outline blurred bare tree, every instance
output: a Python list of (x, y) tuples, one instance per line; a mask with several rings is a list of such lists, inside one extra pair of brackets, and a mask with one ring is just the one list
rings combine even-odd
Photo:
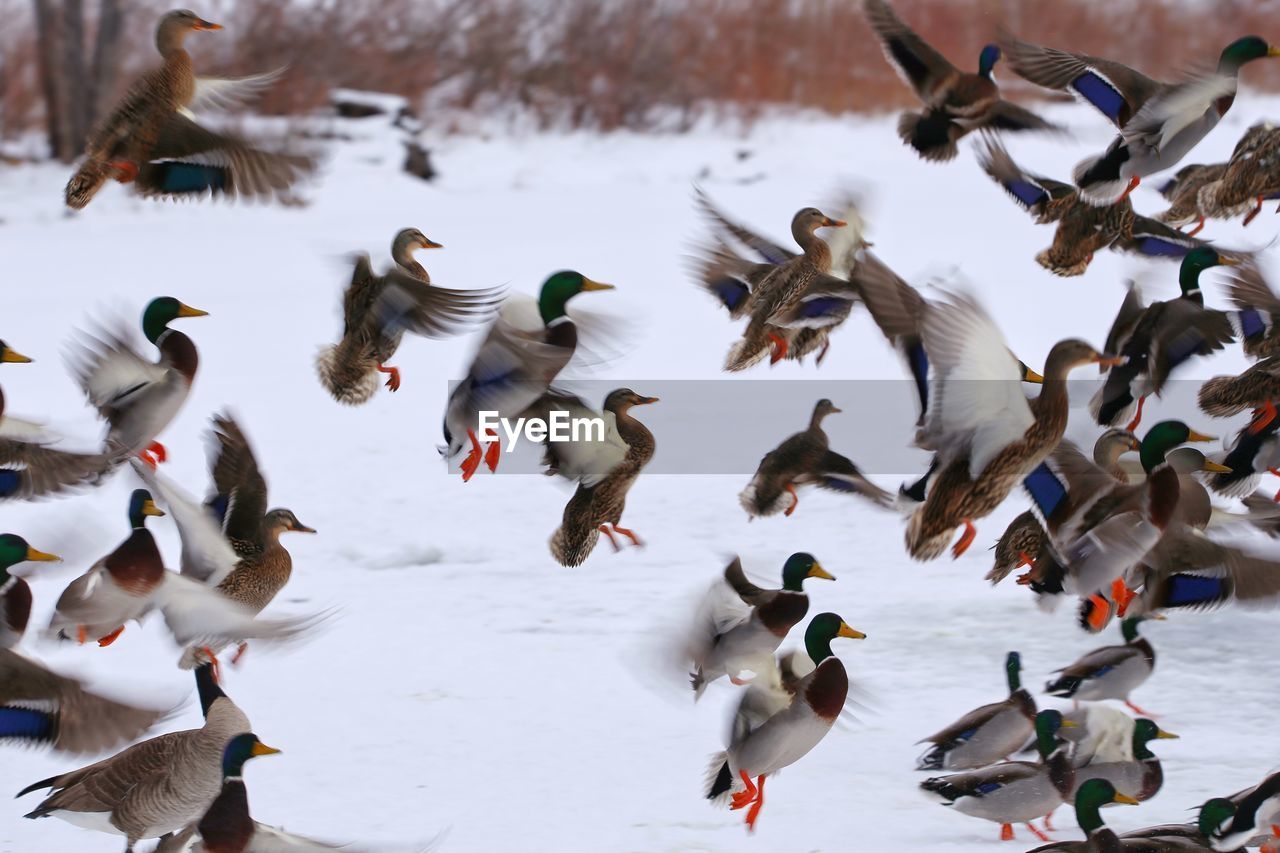
[(94, 122), (108, 106), (120, 68), (123, 10), (121, 0), (100, 0), (95, 16), (96, 33), (91, 54), (86, 33), (86, 12), (83, 0), (33, 0), (38, 69), (45, 110), (46, 132), (51, 155), (68, 163), (77, 157)]

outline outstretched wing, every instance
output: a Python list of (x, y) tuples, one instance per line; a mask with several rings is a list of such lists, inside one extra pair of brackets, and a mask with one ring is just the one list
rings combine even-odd
[(232, 78), (196, 77), (194, 93), (186, 108), (194, 113), (206, 110), (228, 110), (242, 105), (255, 98), (280, 79), (287, 69), (283, 67), (260, 74)]
[(1078, 192), (1073, 185), (1044, 177), (1023, 169), (1013, 160), (1004, 146), (994, 138), (987, 138), (983, 149), (979, 153), (979, 164), (1016, 202), (1043, 222), (1055, 221), (1059, 216), (1051, 202), (1069, 199)]
[(951, 63), (902, 21), (884, 0), (864, 0), (863, 6), (865, 15), (880, 43), (887, 59), (899, 74), (915, 91), (920, 98), (927, 103), (932, 102), (934, 93), (941, 83), (959, 73)]
[(251, 446), (239, 425), (229, 414), (214, 415), (210, 437), (210, 466), (213, 483), (213, 494), (206, 502), (220, 520), (223, 532), (230, 539), (261, 544), (261, 525), (267, 511), (268, 495), (267, 484), (262, 474)]

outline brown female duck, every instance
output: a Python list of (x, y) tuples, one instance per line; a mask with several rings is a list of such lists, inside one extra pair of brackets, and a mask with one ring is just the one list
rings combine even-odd
[(1052, 245), (1035, 256), (1037, 263), (1057, 275), (1066, 277), (1082, 275), (1098, 250), (1107, 249), (1130, 252), (1152, 258), (1178, 259), (1203, 242), (1150, 218), (1136, 214), (1129, 200), (1124, 198), (1110, 204), (1095, 206), (1082, 199), (1077, 188), (1072, 185), (1028, 172), (1014, 162), (1002, 145), (990, 139), (979, 155), (980, 166), (1021, 206), (1034, 216), (1038, 224), (1057, 223)]
[(1160, 194), (1170, 202), (1170, 207), (1155, 218), (1159, 221), (1180, 227), (1191, 222), (1199, 220), (1197, 226), (1187, 233), (1191, 237), (1203, 228), (1205, 217), (1200, 214), (1199, 197), (1200, 190), (1207, 185), (1220, 179), (1227, 169), (1227, 163), (1215, 164), (1194, 164), (1183, 167), (1160, 188)]
[(1097, 350), (1082, 341), (1069, 338), (1054, 345), (1047, 358), (1042, 393), (1032, 402), (1023, 397), (1017, 360), (1010, 354), (999, 330), (977, 303), (965, 296), (955, 295), (927, 305), (923, 324), (924, 346), (935, 371), (928, 414), (917, 443), (939, 453), (940, 470), (924, 502), (912, 515), (905, 536), (908, 553), (917, 560), (933, 560), (943, 552), (956, 527), (964, 526), (965, 532), (952, 551), (956, 558), (968, 548), (977, 532), (972, 522), (990, 513), (1057, 446), (1065, 430), (1068, 412), (1066, 380), (1071, 369), (1089, 363), (1109, 363)]
[(1262, 410), (1249, 426), (1250, 431), (1259, 432), (1277, 416), (1276, 401), (1280, 399), (1280, 356), (1271, 356), (1256, 363), (1237, 376), (1218, 376), (1205, 381), (1198, 393), (1198, 400), (1201, 410), (1214, 417), (1230, 417), (1248, 409), (1258, 409)]
[(821, 424), (829, 414), (842, 412), (830, 400), (823, 398), (815, 405), (808, 428), (789, 437), (763, 457), (752, 480), (739, 496), (739, 501), (750, 517), (774, 515), (780, 511), (790, 517), (798, 504), (797, 486), (814, 485), (831, 490), (860, 495), (882, 506), (888, 506), (892, 499), (890, 494), (867, 480), (854, 463), (840, 454), (830, 450), (828, 438)]
[(231, 134), (215, 132), (191, 119), (191, 108), (233, 104), (270, 84), (279, 73), (235, 79), (197, 78), (185, 42), (189, 33), (222, 29), (187, 10), (173, 10), (160, 18), (154, 41), (163, 61), (134, 82), (111, 113), (92, 131), (86, 144), (86, 159), (66, 186), (66, 205), (76, 209), (84, 208), (109, 178), (132, 184), (141, 195), (172, 197), (206, 194), (253, 197), (275, 196), (314, 168), (313, 158), (295, 154), (266, 152)]
[(562, 566), (578, 566), (589, 556), (603, 531), (616, 552), (622, 550), (615, 533), (624, 536), (637, 546), (643, 544), (633, 530), (619, 526), (628, 492), (655, 452), (655, 440), (649, 429), (631, 414), (632, 407), (658, 402), (658, 398), (642, 396), (627, 388), (612, 391), (605, 400), (604, 411), (614, 417), (616, 435), (627, 445), (626, 455), (592, 486), (582, 481), (565, 507), (561, 524), (549, 541), (551, 553)]
[(1202, 227), (1206, 217), (1229, 218), (1244, 214), (1243, 225), (1247, 225), (1258, 215), (1265, 200), (1280, 197), (1280, 129), (1266, 121), (1251, 127), (1237, 145), (1222, 175), (1217, 179), (1205, 185), (1197, 194), (1198, 229)]
[(977, 73), (962, 72), (904, 23), (884, 0), (863, 0), (864, 12), (890, 63), (926, 106), (925, 113), (903, 113), (898, 124), (899, 136), (925, 160), (946, 161), (956, 157), (958, 140), (975, 129), (1014, 131), (1051, 129), (1055, 127), (1027, 110), (1001, 98), (992, 73), (1001, 52), (995, 44), (985, 45), (980, 53)]
[(367, 401), (377, 389), (378, 373), (389, 374), (385, 385), (394, 393), (401, 385), (399, 370), (386, 364), (398, 349), (406, 330), (428, 338), (452, 337), (467, 326), (487, 321), (495, 313), (501, 297), (501, 288), (466, 291), (431, 286), (429, 273), (413, 256), (414, 250), (443, 248), (414, 227), (397, 232), (390, 251), (395, 265), (380, 275), (374, 274), (368, 254), (357, 255), (351, 280), (343, 295), (343, 335), (338, 344), (322, 349), (315, 360), (321, 382), (337, 401), (353, 406)]

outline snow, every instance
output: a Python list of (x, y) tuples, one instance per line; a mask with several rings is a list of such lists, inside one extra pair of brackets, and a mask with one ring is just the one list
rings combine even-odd
[[(820, 373), (810, 365), (761, 366), (716, 387), (725, 415), (705, 421), (680, 414), (711, 387), (670, 381), (715, 378), (737, 330), (688, 279), (682, 256), (702, 231), (690, 194), (696, 181), (725, 211), (782, 240), (793, 212), (850, 183), (862, 188), (874, 250), (912, 283), (959, 277), (995, 317), (1015, 353), (1036, 368), (1057, 338), (1079, 335), (1101, 346), (1127, 276), (1142, 270), (1151, 299), (1176, 294), (1176, 267), (1101, 252), (1084, 278), (1056, 279), (1033, 261), (1051, 238), (977, 168), (968, 142), (955, 163), (926, 165), (898, 143), (891, 118), (779, 117), (744, 133), (707, 127), (685, 136), (540, 134), (432, 139), (441, 177), (431, 185), (401, 174), (399, 136), (372, 118), (337, 146), (303, 208), (147, 203), (110, 186), (80, 215), (62, 208), (63, 167), (34, 165), (0, 172), (0, 231), (6, 267), (4, 339), (38, 362), (0, 368), (8, 408), (65, 432), (68, 446), (90, 446), (100, 430), (59, 359), (68, 340), (105, 311), (135, 318), (149, 297), (168, 293), (211, 314), (182, 322), (203, 360), (192, 397), (163, 438), (172, 455), (165, 472), (196, 494), (207, 486), (202, 436), (212, 412), (232, 407), (264, 464), (274, 506), (288, 506), (320, 535), (289, 538), (296, 574), (267, 615), (342, 609), (313, 643), (281, 650), (255, 646), (223, 684), (281, 756), (250, 763), (246, 774), (255, 818), (312, 836), (361, 842), (415, 842), (447, 829), (448, 851), (986, 850), (997, 846), (998, 827), (936, 806), (917, 791), (916, 741), (977, 705), (1004, 697), (1003, 655), (1020, 649), (1030, 688), (1104, 639), (1082, 634), (1069, 607), (1044, 615), (1020, 586), (988, 587), (989, 544), (1026, 502), (1018, 495), (980, 525), (979, 542), (960, 560), (917, 565), (904, 558), (900, 519), (842, 495), (802, 491), (797, 514), (748, 523), (735, 500), (759, 454), (805, 423), (819, 387), (798, 380), (903, 379), (903, 368), (861, 311), (837, 335)], [(625, 317), (641, 334), (624, 356), (592, 373), (593, 390), (624, 384), (665, 400), (638, 413), (657, 435), (658, 457), (630, 494), (625, 520), (649, 545), (614, 556), (603, 542), (581, 569), (557, 567), (546, 549), (569, 491), (545, 477), (481, 474), (465, 486), (436, 457), (448, 381), (461, 376), (472, 341), (407, 341), (396, 358), (405, 386), (354, 410), (333, 403), (314, 378), (314, 352), (335, 337), (347, 252), (369, 250), (381, 265), (395, 230), (412, 224), (448, 248), (419, 255), (439, 284), (535, 292), (544, 275), (569, 266), (619, 289), (579, 297), (572, 307)], [(760, 582), (775, 582), (786, 556), (810, 550), (839, 581), (811, 581), (812, 613), (833, 609), (869, 638), (835, 643), (857, 689), (857, 722), (843, 722), (809, 755), (771, 781), (755, 839), (746, 838), (740, 814), (712, 809), (701, 797), (702, 780), (737, 694), (721, 680), (694, 706), (684, 674), (664, 657), (671, 636), (733, 552)], [(1105, 813), (1118, 830), (1188, 819), (1188, 808), (1255, 783), (1275, 764), (1273, 616), (1233, 611), (1179, 615), (1145, 629), (1160, 655), (1155, 675), (1134, 697), (1183, 740), (1160, 744), (1166, 787), (1151, 803)], [(42, 625), (63, 585), (124, 538), (129, 473), (90, 494), (5, 508), (3, 526), (67, 562), (28, 568)], [(129, 628), (112, 647), (52, 648), (27, 637), (29, 652), (111, 694), (161, 704), (189, 699), (172, 729), (200, 724), (191, 682), (157, 621)], [(827, 421), (833, 443), (891, 487), (922, 469), (923, 454), (909, 450), (912, 395), (855, 397), (866, 385), (839, 384), (830, 395), (846, 412)], [(1076, 136), (1007, 139), (1018, 162), (1060, 179), (1110, 133), (1084, 106), (1050, 109)], [(38, 799), (12, 802), (0, 830), (0, 851), (119, 851), (120, 841), (54, 820), (20, 820)], [(1250, 122), (1276, 114), (1280, 102), (1245, 95), (1193, 157), (1223, 159)], [(4, 780), (12, 789), (90, 761), (6, 747)], [(1229, 246), (1262, 247), (1276, 232), (1269, 208), (1249, 229), (1214, 221), (1205, 234)], [(1236, 348), (1185, 371), (1200, 378), (1244, 366)], [(1085, 392), (1075, 394), (1072, 436), (1091, 443)], [(1183, 407), (1192, 427), (1226, 436), (1242, 420), (1219, 424)], [(179, 547), (169, 521), (151, 522), (174, 565)], [(1134, 197), (1143, 213), (1164, 208), (1145, 184)], [(1207, 300), (1226, 305), (1208, 273)], [(1171, 406), (1148, 406), (1151, 424)]]

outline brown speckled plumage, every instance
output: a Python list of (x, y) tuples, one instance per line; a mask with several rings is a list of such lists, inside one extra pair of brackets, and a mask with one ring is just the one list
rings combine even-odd
[(1202, 216), (1199, 201), (1200, 190), (1208, 184), (1221, 179), (1227, 168), (1226, 162), (1215, 164), (1194, 164), (1183, 167), (1161, 192), (1170, 202), (1170, 207), (1155, 218), (1159, 221), (1179, 226), (1199, 220)]
[(653, 398), (643, 398), (628, 389), (620, 389), (611, 393), (605, 404), (605, 410), (615, 414), (618, 435), (629, 446), (624, 459), (594, 486), (579, 485), (564, 510), (561, 526), (554, 533), (550, 541), (551, 552), (562, 566), (576, 566), (585, 561), (598, 542), (601, 525), (608, 524), (617, 528), (624, 510), (627, 493), (655, 452), (655, 440), (649, 429), (632, 416), (631, 407), (645, 401), (651, 402)]
[(1198, 400), (1201, 410), (1214, 417), (1230, 417), (1248, 409), (1257, 408), (1280, 401), (1280, 356), (1272, 356), (1256, 363), (1237, 376), (1219, 376), (1209, 379), (1202, 385), (1198, 394)]

